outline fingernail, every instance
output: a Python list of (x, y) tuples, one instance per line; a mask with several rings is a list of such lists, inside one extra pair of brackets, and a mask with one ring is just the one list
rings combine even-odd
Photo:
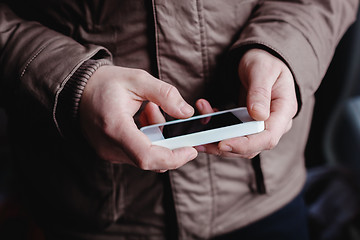
[(204, 105), (203, 101), (200, 101), (198, 105), (199, 110), (203, 110), (204, 109)]
[(189, 159), (191, 160), (197, 157), (198, 153), (196, 150), (194, 151), (189, 155)]
[(251, 106), (251, 110), (258, 112), (262, 112), (261, 113), (265, 111), (266, 110), (264, 105), (260, 103), (255, 103)]
[(185, 115), (192, 115), (193, 113), (193, 109), (190, 105), (186, 104), (181, 104), (184, 105), (180, 107), (180, 111)]
[(253, 114), (251, 114), (253, 118), (256, 118), (256, 120), (266, 120), (269, 116), (268, 117), (269, 111), (265, 105), (264, 105), (260, 103), (254, 103), (251, 107), (252, 113)]
[(200, 146), (196, 146), (195, 149), (199, 152), (205, 152), (206, 151), (206, 147), (201, 145)]
[(232, 150), (232, 147), (231, 147), (228, 145), (223, 145), (220, 147), (220, 151), (229, 152), (233, 151)]

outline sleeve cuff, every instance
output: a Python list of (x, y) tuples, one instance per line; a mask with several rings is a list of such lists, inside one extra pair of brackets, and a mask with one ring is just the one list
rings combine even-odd
[(234, 47), (230, 53), (230, 57), (233, 64), (237, 66), (239, 64), (240, 60), (242, 57), (248, 50), (256, 48), (264, 50), (268, 52), (283, 61), (289, 68), (294, 78), (294, 83), (298, 106), (298, 110), (295, 116), (296, 117), (300, 111), (302, 107), (302, 100), (300, 90), (293, 71), (291, 66), (289, 66), (288, 62), (284, 59), (282, 55), (280, 54), (275, 50), (269, 46), (265, 44), (257, 42), (248, 42), (240, 45), (235, 48)]
[(95, 71), (100, 67), (106, 65), (113, 65), (110, 61), (106, 59), (101, 59), (95, 60), (91, 59), (84, 62), (74, 73), (67, 82), (59, 96), (58, 103), (58, 109), (56, 113), (56, 116), (61, 134), (66, 137), (73, 135), (78, 131), (77, 128), (78, 113), (81, 97), (87, 82)]

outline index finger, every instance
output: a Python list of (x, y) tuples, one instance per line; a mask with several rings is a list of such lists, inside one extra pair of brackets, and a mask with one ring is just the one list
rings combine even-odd
[(123, 121), (117, 134), (115, 140), (122, 145), (129, 155), (133, 157), (136, 162), (137, 166), (145, 170), (162, 170), (175, 169), (185, 164), (189, 161), (193, 159), (197, 156), (197, 152), (193, 147), (188, 147), (172, 150), (163, 147), (152, 145), (150, 141), (145, 134), (142, 133), (137, 127), (133, 120), (129, 116), (128, 121)]
[(176, 118), (188, 118), (194, 114), (194, 110), (182, 97), (178, 90), (173, 86), (169, 84), (151, 76), (150, 74), (146, 74), (145, 77), (136, 78), (135, 84), (136, 94), (145, 100), (148, 100), (155, 103), (163, 109), (167, 113), (172, 116)]
[[(269, 150), (275, 147), (278, 143), (283, 134), (288, 131), (288, 126), (292, 120), (292, 116), (288, 112), (287, 108), (282, 108), (277, 111), (272, 111), (269, 118), (265, 122), (265, 130), (259, 133), (242, 137), (224, 140), (219, 143), (219, 149), (222, 151), (228, 151), (245, 155), (250, 155), (254, 153), (260, 152), (264, 150)], [(273, 103), (273, 105), (279, 105), (279, 103)]]

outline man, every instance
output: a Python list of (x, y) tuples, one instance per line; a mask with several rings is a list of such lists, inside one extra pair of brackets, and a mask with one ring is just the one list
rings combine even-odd
[[(159, 239), (168, 238), (193, 239), (228, 238), (242, 234), (240, 230), (286, 211), (289, 216), (266, 222), (267, 228), (253, 231), (275, 239), (306, 239), (304, 210), (300, 194), (306, 175), (303, 156), (314, 102), (313, 95), (326, 71), (337, 43), (355, 17), (358, 2), (354, 0), (223, 1), (92, 1), (39, 1), (28, 2), (18, 0), (1, 5), (0, 17), (1, 39), (0, 71), (2, 103), (8, 110), (12, 124), (11, 131), (15, 145), (22, 151), (16, 151), (17, 167), (27, 191), (28, 204), (44, 228), (48, 237), (55, 239)], [(171, 150), (155, 146), (139, 131), (133, 116), (140, 110), (140, 124), (149, 124), (165, 121), (162, 111), (175, 118), (186, 118), (194, 115), (193, 105), (201, 113), (213, 112), (213, 107), (222, 108), (243, 103), (245, 98), (249, 113), (255, 120), (265, 120), (265, 131), (255, 135), (225, 140), (215, 144)], [(298, 223), (279, 232), (275, 229), (292, 220)], [(261, 238), (256, 235), (249, 235), (250, 239)]]

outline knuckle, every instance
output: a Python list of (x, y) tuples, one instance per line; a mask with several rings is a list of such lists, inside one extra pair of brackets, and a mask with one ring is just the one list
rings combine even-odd
[(151, 163), (150, 165), (151, 161), (152, 163), (151, 154), (142, 153), (144, 154), (138, 153), (139, 154), (135, 156), (136, 165), (141, 169), (144, 170), (152, 170), (151, 167)]
[[(293, 110), (292, 115), (293, 117), (297, 114), (298, 110), (298, 105), (297, 101), (294, 101), (292, 107)], [(296, 96), (295, 97), (296, 99)]]
[(258, 152), (254, 153), (253, 153), (249, 155), (248, 154), (248, 159), (252, 159), (258, 155), (260, 153)]
[(172, 163), (168, 163), (166, 168), (169, 169), (173, 170), (178, 168), (181, 167), (181, 164), (179, 164), (176, 162), (170, 162)]
[(136, 79), (144, 80), (148, 78), (149, 76), (149, 75), (145, 70), (141, 69), (136, 69), (136, 73), (134, 75)]
[(166, 99), (170, 99), (174, 97), (178, 92), (178, 90), (173, 86), (169, 84), (162, 84), (160, 88), (160, 95), (166, 98)]
[(253, 156), (253, 152), (248, 150), (245, 150), (241, 153), (240, 154), (241, 156), (246, 159), (250, 159), (254, 157), (251, 156)]
[[(172, 157), (170, 158), (169, 159), (165, 158), (161, 159), (162, 165), (167, 169), (175, 169), (179, 168), (182, 164), (179, 163), (178, 159), (174, 158), (176, 157)], [(170, 161), (168, 160), (170, 159)]]
[(142, 154), (141, 152), (135, 152), (137, 153), (133, 153), (135, 154), (131, 156), (132, 158), (132, 160), (137, 167), (144, 170), (147, 168), (147, 162), (148, 162), (146, 158), (146, 154)]
[(114, 132), (114, 125), (112, 124), (111, 117), (106, 114), (106, 113), (102, 115), (102, 116), (95, 119), (95, 127), (96, 125), (105, 136), (112, 136)]
[(261, 68), (266, 70), (267, 72), (271, 72), (278, 68), (277, 62), (272, 61), (272, 59), (267, 59), (265, 60), (267, 61), (263, 60), (260, 62), (260, 66)]
[(274, 137), (272, 137), (268, 142), (266, 149), (266, 150), (270, 150), (276, 147), (279, 141), (280, 140)]
[(136, 164), (140, 169), (145, 170), (150, 170), (149, 164), (149, 160), (146, 158), (141, 158), (143, 159), (138, 159), (136, 160)]
[(286, 127), (285, 132), (286, 133), (290, 131), (292, 127), (293, 121), (291, 120)]
[(247, 155), (243, 155), (242, 158), (246, 159), (250, 159), (249, 160), (253, 158), (254, 156), (251, 154)]
[(282, 73), (286, 75), (288, 78), (293, 79), (293, 76), (289, 68), (284, 62), (280, 61), (279, 62), (279, 66), (281, 67), (282, 71)]
[(112, 136), (114, 132), (113, 129), (112, 125), (107, 121), (102, 121), (101, 124), (102, 129), (103, 133), (107, 136)]
[(258, 86), (252, 90), (251, 96), (255, 96), (259, 97), (259, 96), (263, 98), (267, 98), (266, 99), (270, 97), (270, 92), (266, 87), (262, 86)]
[(268, 73), (273, 74), (277, 72), (279, 72), (280, 69), (279, 68), (280, 66), (277, 60), (277, 58), (275, 58), (271, 55), (265, 54), (267, 55), (264, 59), (264, 57), (255, 58), (253, 63), (256, 67), (258, 69), (262, 69), (262, 70), (267, 72)]

